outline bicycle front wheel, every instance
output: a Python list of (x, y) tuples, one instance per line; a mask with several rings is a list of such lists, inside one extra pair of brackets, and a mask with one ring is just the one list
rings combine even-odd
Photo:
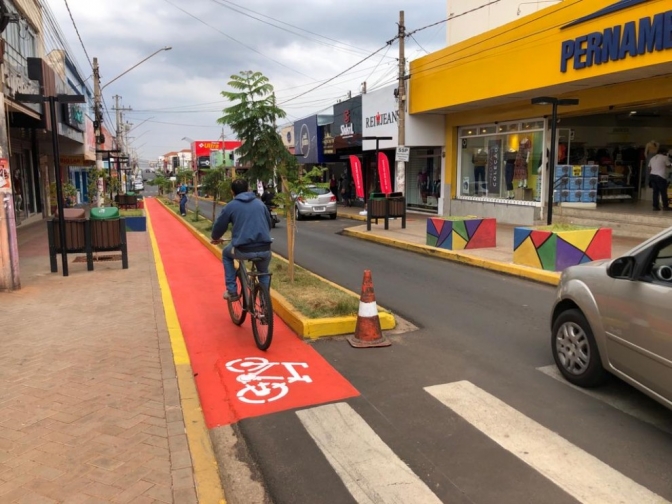
[(247, 312), (245, 308), (244, 291), (244, 286), (242, 274), (240, 270), (236, 270), (236, 290), (239, 298), (235, 301), (227, 301), (230, 316), (234, 324), (239, 326), (243, 324), (246, 318)]
[(273, 311), (271, 297), (268, 288), (260, 284), (256, 284), (254, 289), (253, 298), (252, 329), (256, 345), (261, 350), (265, 351), (270, 347), (273, 335)]

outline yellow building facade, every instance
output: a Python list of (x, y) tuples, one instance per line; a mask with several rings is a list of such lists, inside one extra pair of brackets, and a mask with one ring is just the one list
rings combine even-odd
[(557, 164), (600, 166), (602, 198), (598, 195), (596, 206), (606, 202), (604, 194), (619, 194), (636, 201), (646, 198), (646, 168), (642, 153), (648, 140), (672, 147), (672, 3), (668, 0), (566, 0), (558, 4), (412, 62), (410, 66), (409, 106), (411, 114), (444, 114), (446, 119), (445, 182), (450, 186), (451, 214), (479, 214), (518, 224), (531, 224), (543, 217), (549, 176), (547, 166), (550, 148), (550, 106), (532, 104), (532, 100), (542, 96), (579, 99), (579, 105), (559, 107), (558, 114)]

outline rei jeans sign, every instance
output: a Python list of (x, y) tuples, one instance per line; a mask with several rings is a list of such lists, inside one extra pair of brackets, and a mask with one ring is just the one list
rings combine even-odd
[(561, 72), (567, 72), (570, 61), (574, 70), (579, 70), (596, 65), (600, 65), (625, 59), (644, 55), (648, 53), (660, 52), (672, 49), (672, 10), (651, 16), (642, 18), (637, 21), (631, 21), (621, 25), (608, 28), (601, 32), (595, 32), (562, 42), (561, 51)]

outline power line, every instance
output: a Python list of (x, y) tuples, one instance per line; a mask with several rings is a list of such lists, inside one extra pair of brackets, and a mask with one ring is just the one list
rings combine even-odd
[(163, 0), (190, 17), (214, 30), (240, 45), (262, 56), (287, 69), (311, 79), (313, 78), (278, 61), (271, 57), (266, 55), (226, 33), (213, 26), (189, 12), (176, 5), (169, 0)]
[(489, 6), (499, 2), (502, 0), (493, 0), (488, 3), (472, 9), (461, 13), (457, 15), (452, 15), (445, 19), (417, 29), (407, 33), (408, 36), (411, 36), (416, 33), (423, 30), (445, 23), (449, 21), (466, 15), (482, 9)]
[(83, 50), (88, 62), (93, 69), (92, 61), (88, 54), (77, 26), (72, 13), (69, 5), (68, 0), (64, 0), (64, 2), (68, 12), (74, 28)]
[(316, 90), (346, 73), (354, 68), (377, 54), (387, 47), (392, 44), (392, 42), (398, 38), (398, 36), (394, 37), (396, 38), (390, 40), (383, 46), (363, 59), (348, 68), (342, 72), (320, 84), (308, 90), (282, 102), (277, 105), (282, 105), (294, 100), (300, 97), (310, 93)]
[[(346, 52), (350, 54), (356, 54), (361, 56), (362, 53), (366, 54), (366, 51), (351, 45), (341, 43), (340, 41), (329, 38), (287, 23), (281, 21), (272, 17), (226, 0), (210, 0), (213, 2), (227, 9), (281, 30), (317, 43), (325, 46), (332, 47), (338, 50)], [(245, 10), (291, 27), (335, 42), (340, 45), (333, 44), (301, 34), (252, 15), (238, 9)], [(356, 53), (341, 46), (345, 46), (355, 49), (358, 52)]]
[(415, 42), (420, 48), (421, 49), (427, 54), (429, 54), (429, 50), (428, 52), (417, 40), (413, 35), (409, 35)]

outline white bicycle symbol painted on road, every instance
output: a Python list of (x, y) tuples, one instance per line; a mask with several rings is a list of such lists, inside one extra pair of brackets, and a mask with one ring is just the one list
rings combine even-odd
[[(258, 357), (250, 357), (231, 361), (226, 364), (226, 369), (234, 373), (241, 373), (236, 379), (239, 383), (246, 385), (236, 394), (240, 401), (252, 404), (262, 404), (277, 401), (286, 395), (289, 391), (289, 384), (299, 382), (312, 383), (311, 377), (307, 375), (301, 375), (296, 369), (307, 369), (309, 364), (292, 362), (271, 362), (264, 358)], [(284, 376), (264, 374), (273, 368), (284, 367)]]

